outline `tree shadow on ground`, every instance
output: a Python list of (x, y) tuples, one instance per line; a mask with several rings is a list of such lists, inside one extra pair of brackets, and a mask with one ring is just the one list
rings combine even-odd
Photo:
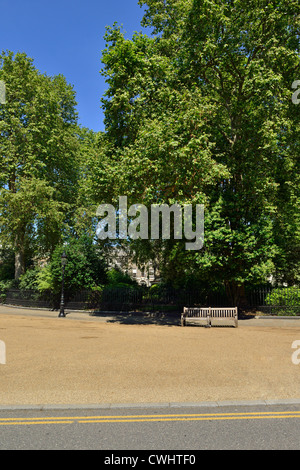
[[(107, 311), (103, 312), (99, 312), (94, 312), (90, 315), (97, 317), (100, 317), (106, 320), (107, 323), (116, 323), (130, 325), (154, 325), (177, 326), (181, 326), (181, 312), (166, 313), (124, 312), (111, 312)], [(245, 312), (241, 311), (239, 314), (239, 320), (250, 320), (255, 318), (255, 313), (247, 311)], [(189, 322), (189, 327), (205, 327), (207, 326), (197, 323)], [(220, 325), (214, 325), (215, 327)]]
[(181, 318), (180, 314), (170, 314), (150, 313), (148, 314), (132, 312), (125, 313), (104, 312), (96, 312), (91, 315), (106, 318), (106, 323), (116, 323), (130, 325), (155, 325), (176, 326), (180, 326), (181, 322)]

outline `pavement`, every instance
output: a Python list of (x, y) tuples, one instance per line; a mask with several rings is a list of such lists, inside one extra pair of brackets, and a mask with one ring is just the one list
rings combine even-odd
[[(0, 310), (0, 341), (5, 343), (6, 357), (5, 364), (0, 364), (0, 407), (64, 407), (68, 406), (105, 407), (148, 405), (152, 406), (184, 404), (188, 405), (199, 404), (300, 402), (300, 364), (292, 358), (300, 358), (300, 318), (247, 317), (239, 320), (239, 328), (223, 327), (204, 328), (199, 326), (180, 327), (179, 319), (171, 316), (160, 316), (104, 313), (92, 316), (90, 312), (68, 311), (66, 318), (59, 318), (57, 311), (19, 308), (1, 305)], [(299, 355), (295, 347), (295, 341), (299, 341)]]

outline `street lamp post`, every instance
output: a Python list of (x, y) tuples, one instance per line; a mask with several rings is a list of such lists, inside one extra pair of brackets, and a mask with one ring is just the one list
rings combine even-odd
[(62, 286), (61, 297), (60, 310), (59, 317), (65, 317), (64, 304), (64, 284), (65, 268), (67, 261), (67, 257), (64, 251), (61, 257), (62, 273)]

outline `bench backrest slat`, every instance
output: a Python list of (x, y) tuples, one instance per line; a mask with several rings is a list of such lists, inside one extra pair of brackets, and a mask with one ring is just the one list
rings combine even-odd
[(202, 308), (189, 308), (185, 307), (184, 310), (184, 314), (188, 317), (199, 317), (204, 318), (208, 316), (216, 318), (232, 317), (236, 317), (237, 315), (237, 309), (236, 307), (232, 308), (212, 308), (208, 307)]
[(229, 318), (234, 321), (235, 327), (239, 326), (238, 325), (238, 307), (216, 308), (207, 307), (199, 308), (192, 308), (184, 307), (184, 310), (181, 316), (181, 323), (184, 327), (188, 318), (193, 319), (205, 319), (208, 325), (212, 326), (211, 320), (214, 319), (225, 319), (225, 320)]
[(212, 308), (211, 311), (210, 315), (213, 317), (219, 318), (224, 317), (232, 317), (236, 316), (237, 313), (236, 308)]

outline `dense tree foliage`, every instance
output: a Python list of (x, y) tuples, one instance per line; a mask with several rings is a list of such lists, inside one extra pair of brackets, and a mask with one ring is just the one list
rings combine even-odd
[(0, 107), (0, 149), (1, 153), (0, 170), (0, 204), (1, 244), (10, 246), (15, 251), (16, 265), (15, 275), (18, 279), (25, 269), (25, 248), (33, 245), (33, 251), (40, 255), (50, 252), (61, 241), (64, 229), (73, 208), (75, 184), (78, 178), (77, 150), (78, 144), (75, 132), (76, 119), (74, 90), (66, 82), (63, 76), (51, 78), (38, 72), (33, 63), (24, 53), (3, 53), (0, 57), (0, 79), (4, 81), (6, 86), (6, 103)]
[[(208, 285), (224, 285), (233, 304), (241, 303), (245, 286), (263, 283), (271, 276), (279, 283), (297, 284), (300, 280), (300, 250), (299, 107), (292, 102), (292, 83), (300, 78), (299, 47), (300, 7), (296, 0), (204, 0), (140, 0), (139, 5), (146, 7), (142, 23), (152, 34), (137, 33), (129, 40), (117, 24), (106, 29), (106, 48), (102, 52), (102, 72), (108, 87), (101, 100), (105, 118), (105, 131), (98, 133), (78, 127), (75, 109), (75, 93), (62, 76), (51, 78), (38, 72), (25, 54), (2, 53), (0, 57), (0, 79), (6, 82), (7, 103), (0, 106), (0, 244), (16, 254), (16, 278), (25, 270), (25, 253), (38, 258), (60, 252), (63, 241), (96, 237), (96, 207), (103, 203), (117, 204), (119, 196), (127, 196), (129, 205), (139, 202), (149, 208), (151, 204), (205, 204), (205, 244), (200, 251), (185, 250), (185, 240), (127, 240), (136, 259), (142, 263), (150, 259), (159, 266), (163, 280), (176, 286), (197, 282)], [(97, 241), (102, 250), (107, 243)]]
[(143, 203), (164, 202), (168, 204), (192, 202), (205, 204), (205, 248), (194, 255), (185, 251), (181, 242), (161, 244), (167, 273), (173, 279), (191, 270), (199, 279), (224, 282), (233, 301), (238, 302), (245, 284), (262, 282), (275, 272), (293, 283), (299, 274), (299, 256), (292, 259), (294, 251), (299, 252), (299, 112), (291, 101), (291, 85), (299, 72), (299, 7), (296, 1), (214, 1), (148, 0), (139, 3), (147, 6), (143, 24), (153, 29), (154, 37), (138, 34), (128, 41), (116, 25), (107, 31), (107, 47), (103, 54), (104, 70), (109, 87), (103, 101), (108, 141), (114, 146), (112, 162), (116, 194), (125, 194)]

